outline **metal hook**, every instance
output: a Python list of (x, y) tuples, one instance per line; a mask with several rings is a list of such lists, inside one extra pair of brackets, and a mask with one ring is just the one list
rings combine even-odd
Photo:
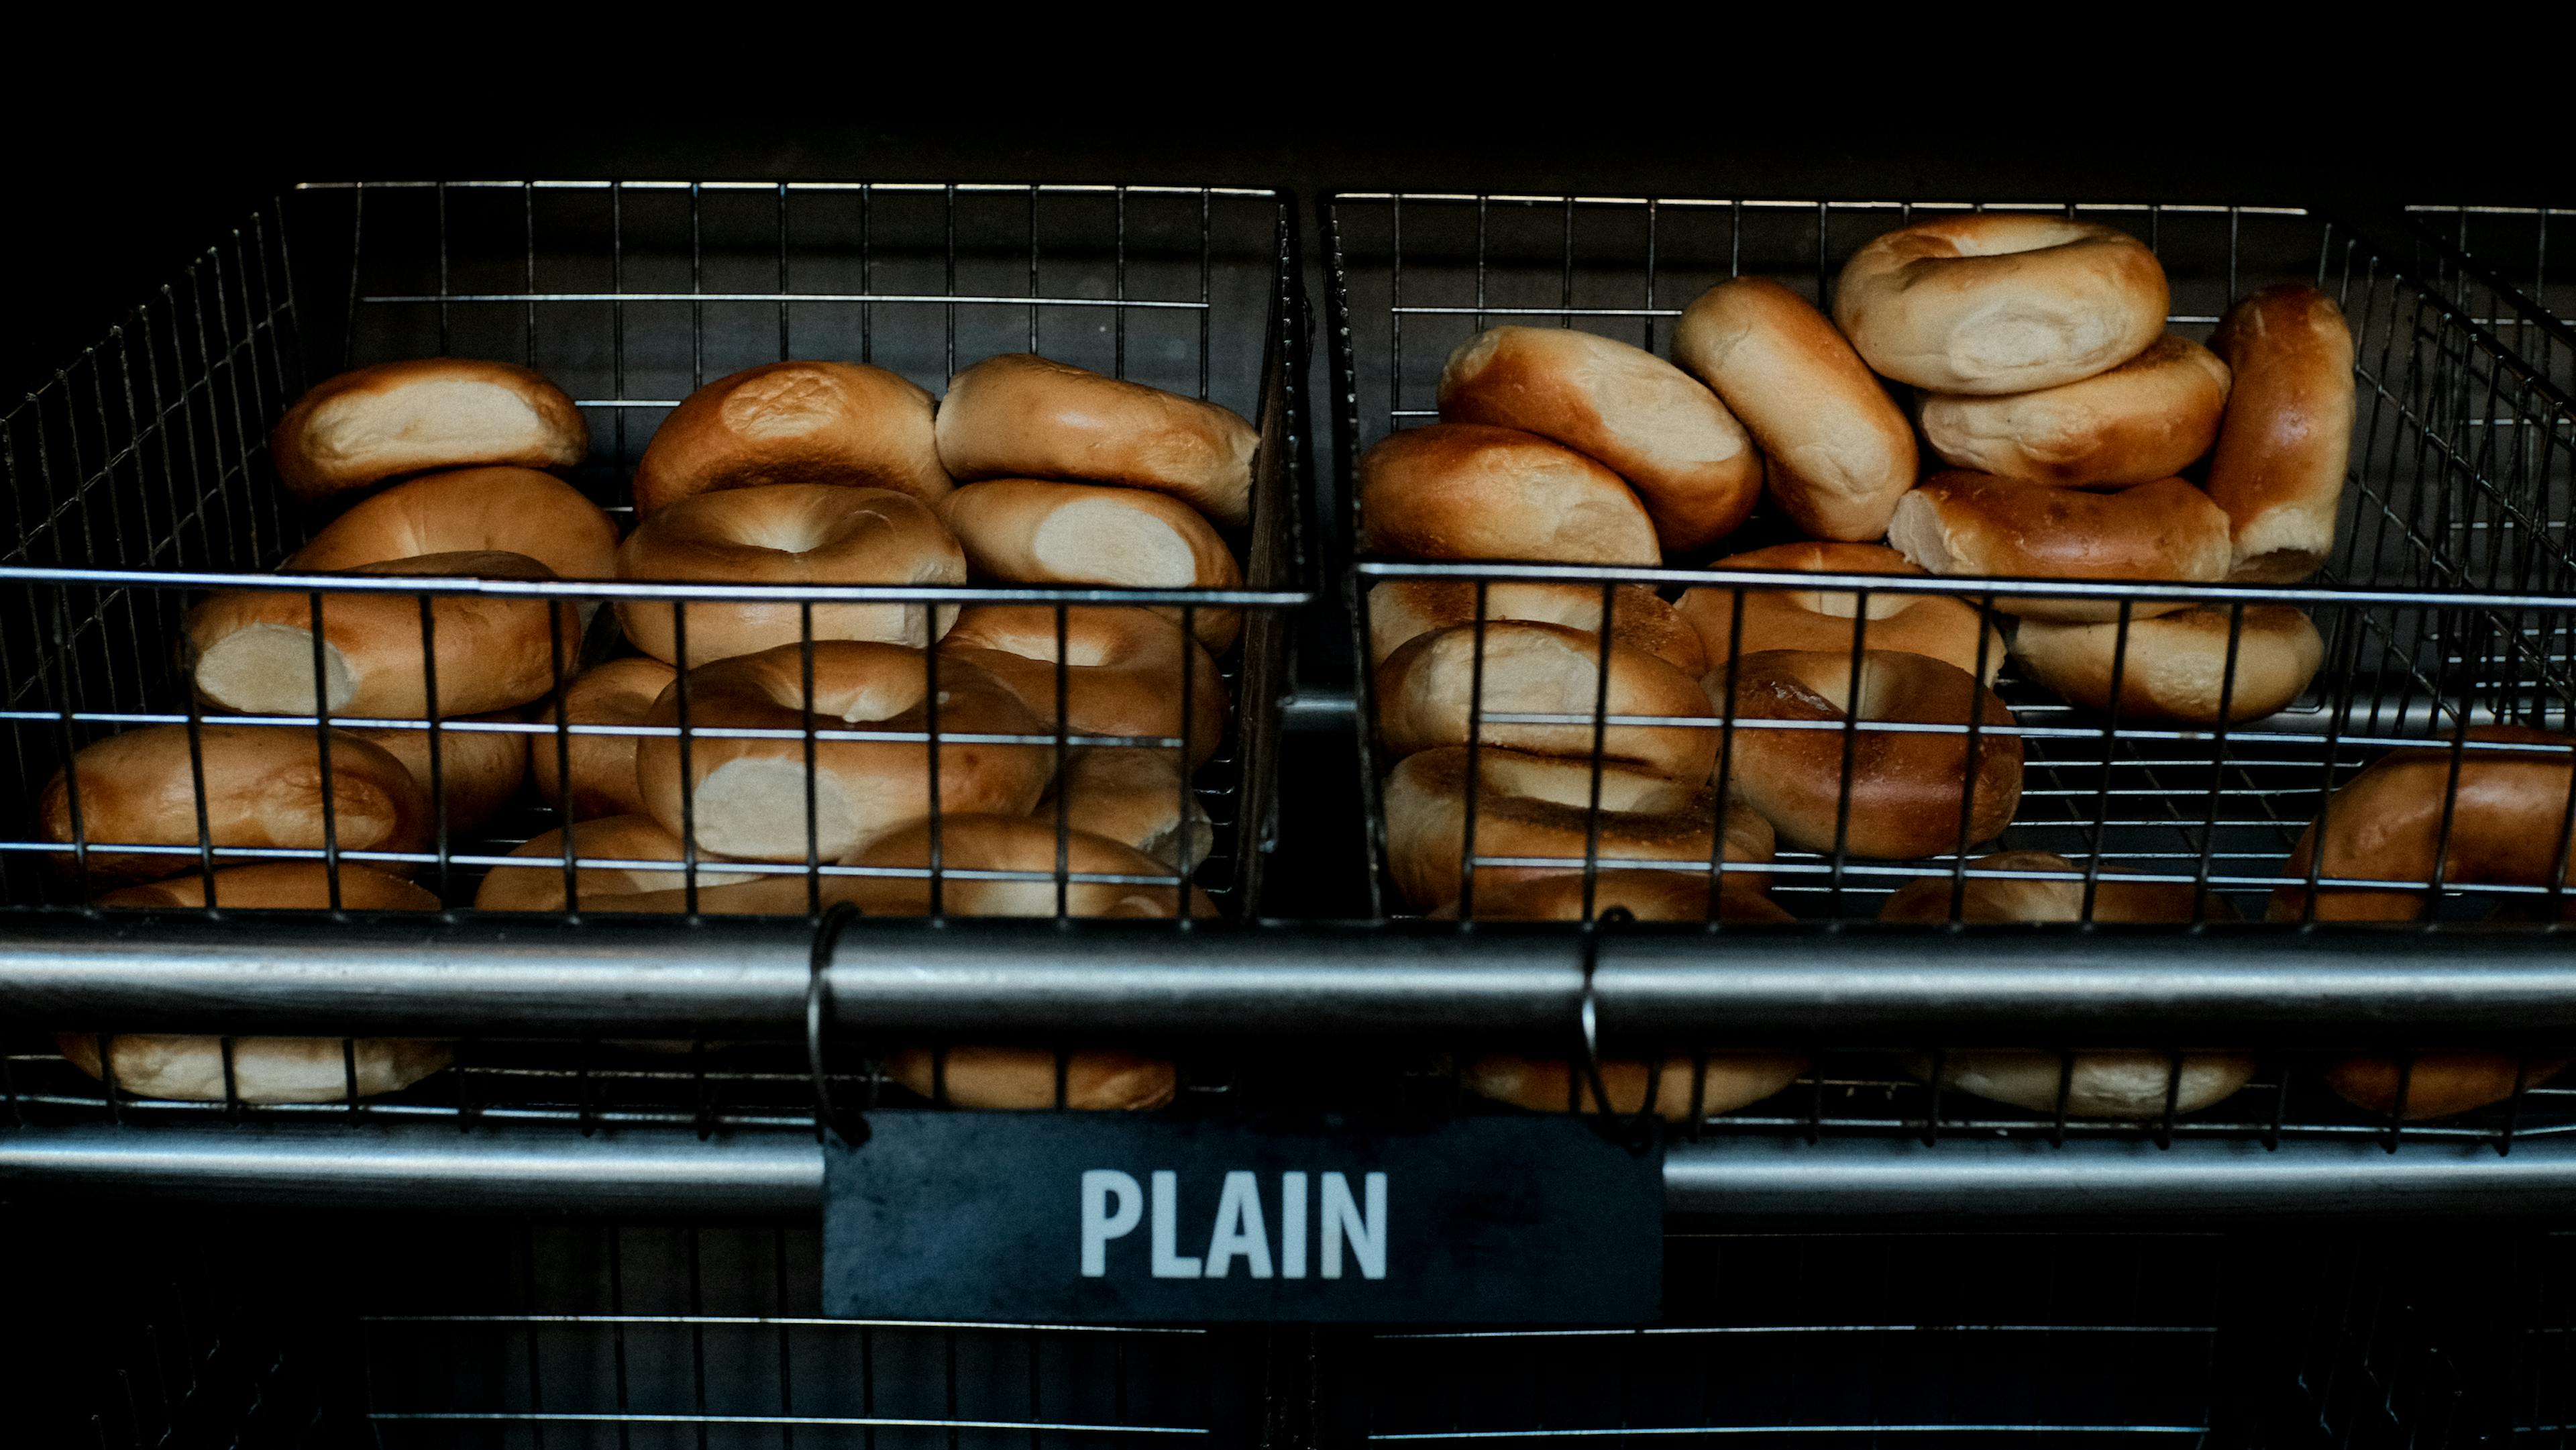
[(1640, 1110), (1632, 1117), (1618, 1113), (1611, 1105), (1602, 1070), (1598, 1042), (1598, 1009), (1595, 985), (1601, 927), (1616, 923), (1634, 923), (1633, 913), (1623, 905), (1614, 905), (1586, 923), (1582, 937), (1581, 967), (1582, 977), (1577, 1016), (1583, 1075), (1602, 1116), (1610, 1120), (1632, 1148), (1642, 1147), (1652, 1136), (1661, 1070), (1660, 1058), (1649, 1062)]
[(816, 927), (809, 963), (809, 981), (805, 1005), (805, 1029), (811, 1081), (817, 1105), (816, 1131), (819, 1142), (826, 1132), (837, 1132), (847, 1145), (854, 1147), (867, 1143), (872, 1132), (864, 1116), (853, 1115), (845, 1120), (831, 1099), (824, 1059), (824, 1010), (829, 992), (827, 969), (841, 932), (850, 919), (864, 915), (854, 903), (845, 900), (832, 904)]

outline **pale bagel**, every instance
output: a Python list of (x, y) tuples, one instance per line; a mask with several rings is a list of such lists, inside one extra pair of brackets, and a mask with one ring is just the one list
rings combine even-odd
[(1933, 394), (1923, 399), (1919, 420), (1934, 452), (1953, 467), (2042, 483), (2071, 485), (2144, 483), (2176, 475), (2208, 451), (2217, 437), (2231, 382), (2230, 368), (2206, 347), (2168, 333), (2130, 360), (2090, 377), (2034, 391), (2001, 395)]
[(1758, 499), (1763, 464), (1740, 423), (1708, 388), (1650, 352), (1595, 334), (1568, 329), (1507, 326), (1481, 332), (1451, 353), (1438, 383), (1437, 406), (1444, 421), (1514, 428), (1561, 443), (1608, 465), (1635, 489), (1666, 552), (1700, 550), (1740, 527)]
[[(623, 815), (598, 818), (541, 833), (509, 852), (512, 858), (531, 858), (544, 864), (494, 866), (488, 870), (474, 900), (475, 910), (555, 912), (570, 909), (593, 911), (679, 910), (688, 882), (681, 839), (646, 816)], [(806, 879), (801, 875), (770, 876), (729, 870), (723, 858), (700, 853), (695, 876), (701, 912), (720, 913), (727, 898), (716, 893), (748, 884), (776, 884), (776, 889), (792, 888), (795, 912), (805, 910)], [(568, 898), (563, 859), (569, 838), (576, 862), (670, 862), (668, 869), (637, 865), (575, 865)], [(638, 906), (636, 897), (656, 897), (654, 904)]]
[[(2200, 490), (2178, 477), (2109, 492), (2057, 487), (1963, 472), (1945, 472), (1927, 480), (1898, 504), (1887, 542), (1914, 563), (1935, 575), (2024, 577), (2067, 580), (2208, 583), (2225, 579), (2232, 554), (2226, 515)], [(2118, 619), (2122, 603), (2117, 599), (1997, 595), (1993, 608), (2026, 618), (2097, 622)], [(2188, 601), (2135, 601), (2128, 606), (2135, 620), (2190, 608)]]
[[(1418, 637), (1390, 655), (1374, 674), (1380, 739), (1394, 756), (1468, 741), (1471, 700), (1479, 713), (1477, 738), (1483, 743), (1543, 754), (1588, 757), (1597, 750), (1593, 715), (1712, 718), (1714, 713), (1696, 681), (1659, 659), (1611, 641), (1605, 654), (1598, 635), (1554, 625), (1500, 620), (1482, 630), (1482, 670), (1478, 681), (1478, 630), (1462, 625)], [(1718, 730), (1690, 725), (1613, 724), (1600, 732), (1598, 750), (1604, 757), (1694, 782), (1705, 780), (1716, 762)], [(1579, 724), (1499, 723), (1491, 716), (1513, 713), (1579, 716)]]
[[(1394, 579), (1371, 587), (1366, 599), (1371, 666), (1379, 665), (1398, 648), (1423, 634), (1475, 623), (1478, 585), (1468, 580)], [(1694, 678), (1705, 671), (1708, 661), (1698, 635), (1667, 602), (1643, 585), (1618, 585), (1610, 609), (1615, 642), (1651, 654)], [(1552, 624), (1597, 634), (1601, 626), (1603, 590), (1591, 585), (1511, 582), (1494, 582), (1485, 587), (1484, 616), (1487, 621), (1523, 621)]]
[(2291, 606), (2249, 605), (2244, 609), (2232, 677), (2228, 661), (2233, 612), (2228, 606), (2205, 606), (2130, 621), (2125, 653), (2121, 652), (2119, 623), (2083, 624), (2027, 619), (2017, 629), (2012, 650), (2026, 677), (2077, 704), (2112, 713), (2112, 673), (2119, 666), (2118, 718), (2125, 721), (2210, 725), (2258, 720), (2295, 703), (2323, 662), (2324, 642), (2306, 615)]
[[(966, 556), (932, 508), (893, 490), (817, 484), (769, 484), (698, 494), (674, 502), (641, 522), (617, 553), (621, 579), (719, 583), (949, 585), (966, 582)], [(699, 602), (682, 605), (639, 599), (617, 601), (618, 619), (630, 642), (652, 657), (678, 665), (683, 622), (689, 664), (702, 664), (800, 641), (809, 618), (814, 640), (867, 640), (927, 646), (934, 608), (926, 603)], [(940, 627), (955, 617), (953, 606), (938, 609)]]
[(2163, 268), (2142, 241), (2114, 228), (2036, 214), (1983, 213), (1931, 219), (1882, 235), (1860, 249), (1843, 267), (1834, 292), (1833, 317), (1863, 359), (1884, 376), (1937, 392), (1973, 394), (2019, 393), (2071, 382), (2112, 368), (2144, 351), (2163, 332), (2170, 293)]
[[(647, 736), (637, 746), (638, 783), (650, 814), (670, 832), (682, 832), (685, 798), (699, 849), (758, 861), (837, 860), (932, 810), (929, 744), (916, 740), (807, 740), (802, 734), (744, 738), (692, 734), (685, 782), (677, 736)], [(1041, 732), (1035, 715), (989, 673), (962, 660), (937, 661), (938, 803), (942, 812), (1024, 815), (1036, 805), (1052, 774), (1054, 752), (1046, 746), (957, 741), (956, 735), (1032, 735)], [(813, 645), (812, 726), (818, 728), (920, 733), (931, 728), (930, 657), (923, 652), (883, 643), (829, 641)], [(690, 730), (750, 728), (802, 732), (808, 723), (801, 647), (786, 646), (697, 667), (673, 682), (647, 716), (647, 725), (679, 726), (685, 689)]]
[[(1951, 596), (1875, 593), (1867, 599), (1867, 625), (1855, 631), (1860, 602), (1853, 592), (1788, 588), (1743, 590), (1743, 623), (1736, 624), (1736, 589), (1708, 585), (1685, 591), (1676, 611), (1701, 640), (1711, 673), (1719, 672), (1731, 653), (1748, 654), (1777, 649), (1850, 651), (1857, 633), (1863, 648), (1921, 653), (1974, 673), (1982, 650), (1982, 678), (1991, 685), (2007, 653), (2003, 639), (1973, 606)], [(1778, 545), (1713, 561), (1708, 568), (1726, 570), (1770, 570), (1818, 573), (1921, 575), (1925, 572), (1893, 550), (1878, 545), (1804, 542)]]
[(2311, 285), (2285, 284), (2260, 290), (2230, 308), (2211, 344), (2235, 371), (2236, 382), (2207, 475), (2209, 496), (2231, 518), (2235, 547), (2234, 579), (2260, 583), (2293, 582), (2319, 567), (2333, 548), (2355, 421), (2354, 351), (2350, 330), (2337, 304)]
[(271, 453), (281, 482), (298, 497), (313, 499), (364, 487), (401, 475), (485, 464), (557, 470), (581, 463), (588, 453), (588, 431), (573, 401), (551, 382), (528, 368), (469, 359), (433, 358), (384, 363), (339, 374), (310, 390), (288, 410), (271, 434)]
[(1913, 429), (1849, 344), (1821, 312), (1789, 289), (1762, 278), (1738, 277), (1708, 290), (1687, 308), (1674, 334), (1674, 359), (1713, 388), (1750, 431), (1768, 462), (1767, 491), (1800, 529), (1826, 539), (1865, 541), (1882, 537), (1896, 502), (1916, 482), (1917, 454)]
[(1113, 607), (1069, 607), (1063, 611), (1063, 665), (1058, 665), (1058, 610), (1047, 606), (968, 606), (939, 646), (943, 658), (958, 658), (989, 672), (1022, 701), (1047, 731), (1057, 728), (1059, 685), (1063, 695), (1062, 725), (1076, 736), (1153, 737), (1188, 737), (1189, 766), (1194, 769), (1215, 753), (1223, 738), (1231, 709), (1216, 661), (1172, 621), (1151, 610)]
[(1168, 865), (1193, 870), (1206, 859), (1213, 845), (1214, 827), (1180, 769), (1174, 751), (1141, 748), (1089, 747), (1070, 751), (1053, 787), (1035, 810), (1033, 818), (1052, 827), (1061, 809), (1067, 825), (1127, 846)]
[[(1134, 489), (1006, 477), (963, 486), (947, 500), (945, 516), (977, 578), (1028, 584), (1100, 585), (1160, 589), (1232, 589), (1242, 584), (1241, 568), (1213, 527), (1193, 509), (1169, 497)], [(1191, 627), (1201, 643), (1222, 654), (1240, 630), (1239, 612), (1229, 608), (1191, 609)], [(1177, 617), (1181, 610), (1168, 606), (1162, 611)]]
[[(549, 804), (568, 808), (574, 820), (645, 812), (634, 763), (640, 736), (566, 733), (561, 741), (551, 732), (528, 737), (530, 774), (539, 796)], [(677, 675), (672, 666), (645, 655), (606, 662), (578, 676), (561, 695), (561, 722), (568, 726), (642, 726), (656, 700)], [(536, 723), (554, 725), (559, 713), (553, 702), (542, 702), (530, 709), (529, 718)], [(568, 801), (562, 786), (564, 759), (568, 755), (573, 786)]]
[(1220, 523), (1241, 527), (1250, 521), (1252, 466), (1260, 435), (1249, 422), (1219, 405), (1022, 353), (989, 358), (953, 376), (936, 415), (937, 445), (943, 464), (960, 482), (1011, 476), (1073, 480), (1122, 485), (1170, 495)]
[(1384, 556), (1444, 560), (1478, 559), (1652, 565), (1662, 560), (1653, 522), (1633, 490), (1606, 465), (1534, 434), (1477, 424), (1443, 423), (1399, 431), (1371, 448), (1359, 461), (1363, 552)]
[(827, 484), (889, 489), (934, 505), (954, 487), (936, 452), (933, 399), (926, 390), (883, 368), (842, 362), (791, 360), (755, 367), (712, 381), (689, 395), (659, 424), (635, 470), (632, 492), (637, 516), (646, 519), (681, 499), (718, 490), (777, 484)]
[(615, 578), (616, 527), (604, 511), (567, 483), (544, 473), (517, 467), (477, 467), (415, 477), (357, 503), (317, 533), (281, 566), (289, 572), (334, 572), (427, 555), (498, 551), (530, 556), (562, 579), (601, 580)]

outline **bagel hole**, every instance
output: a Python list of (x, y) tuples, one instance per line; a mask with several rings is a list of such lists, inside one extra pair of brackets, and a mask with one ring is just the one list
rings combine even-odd
[(1058, 577), (1134, 587), (1186, 587), (1197, 583), (1197, 560), (1189, 541), (1165, 521), (1124, 504), (1103, 499), (1083, 499), (1056, 508), (1035, 531), (1029, 547), (1038, 562)]
[[(247, 713), (314, 714), (314, 643), (310, 630), (263, 622), (233, 632), (206, 649), (200, 656), (195, 674), (196, 686), (204, 695), (229, 708)], [(328, 708), (335, 711), (345, 707), (357, 692), (354, 674), (341, 650), (325, 641), (321, 649)]]
[[(699, 848), (724, 855), (773, 860), (800, 858), (806, 853), (807, 772), (799, 762), (756, 758), (725, 762), (701, 781), (694, 796), (694, 825)], [(814, 780), (814, 854), (823, 862), (841, 859), (862, 844), (859, 816), (842, 785), (827, 774)]]

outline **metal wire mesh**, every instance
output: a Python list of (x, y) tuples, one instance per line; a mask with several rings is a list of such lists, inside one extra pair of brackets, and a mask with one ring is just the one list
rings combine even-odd
[[(2427, 277), (2461, 302), (2470, 316), (2528, 359), (2564, 393), (2576, 393), (2576, 272), (2568, 263), (2566, 233), (2576, 216), (2562, 208), (2459, 205), (2411, 205), (2405, 209), (2432, 244), (2419, 252), (2419, 265)], [(2558, 264), (2553, 268), (2550, 256), (2552, 230), (2560, 232)]]

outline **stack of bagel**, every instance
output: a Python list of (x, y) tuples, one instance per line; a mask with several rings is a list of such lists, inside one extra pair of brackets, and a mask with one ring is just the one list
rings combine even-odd
[[(481, 910), (808, 913), (845, 900), (872, 914), (1164, 916), (1214, 911), (1188, 878), (1214, 844), (1190, 777), (1219, 747), (1233, 712), (1220, 662), (1241, 629), (1228, 608), (617, 599), (613, 640), (583, 606), (529, 597), (282, 588), (215, 591), (189, 611), (181, 650), (207, 721), (114, 734), (75, 753), (38, 800), (39, 825), (105, 906), (439, 910), (438, 897), (407, 879), (532, 785), (559, 820), (485, 873), (472, 903)], [(527, 368), (452, 358), (383, 364), (329, 379), (290, 409), (271, 440), (281, 484), (300, 500), (351, 504), (282, 564), (285, 572), (739, 584), (1234, 587), (1243, 575), (1228, 534), (1249, 524), (1255, 429), (1223, 407), (1031, 356), (1009, 354), (960, 371), (942, 399), (880, 367), (790, 360), (716, 379), (672, 409), (637, 463), (630, 531), (556, 474), (586, 460), (588, 435), (572, 399)], [(447, 1061), (436, 1043), (67, 1037), (71, 1059), (141, 1095), (287, 1102), (396, 1090)], [(1172, 1065), (1124, 1053), (965, 1048), (897, 1054), (896, 1078), (968, 1106), (1152, 1107), (1172, 1094)], [(258, 851), (358, 853), (358, 860), (234, 863)], [(322, 725), (225, 723), (224, 715), (322, 717)]]

